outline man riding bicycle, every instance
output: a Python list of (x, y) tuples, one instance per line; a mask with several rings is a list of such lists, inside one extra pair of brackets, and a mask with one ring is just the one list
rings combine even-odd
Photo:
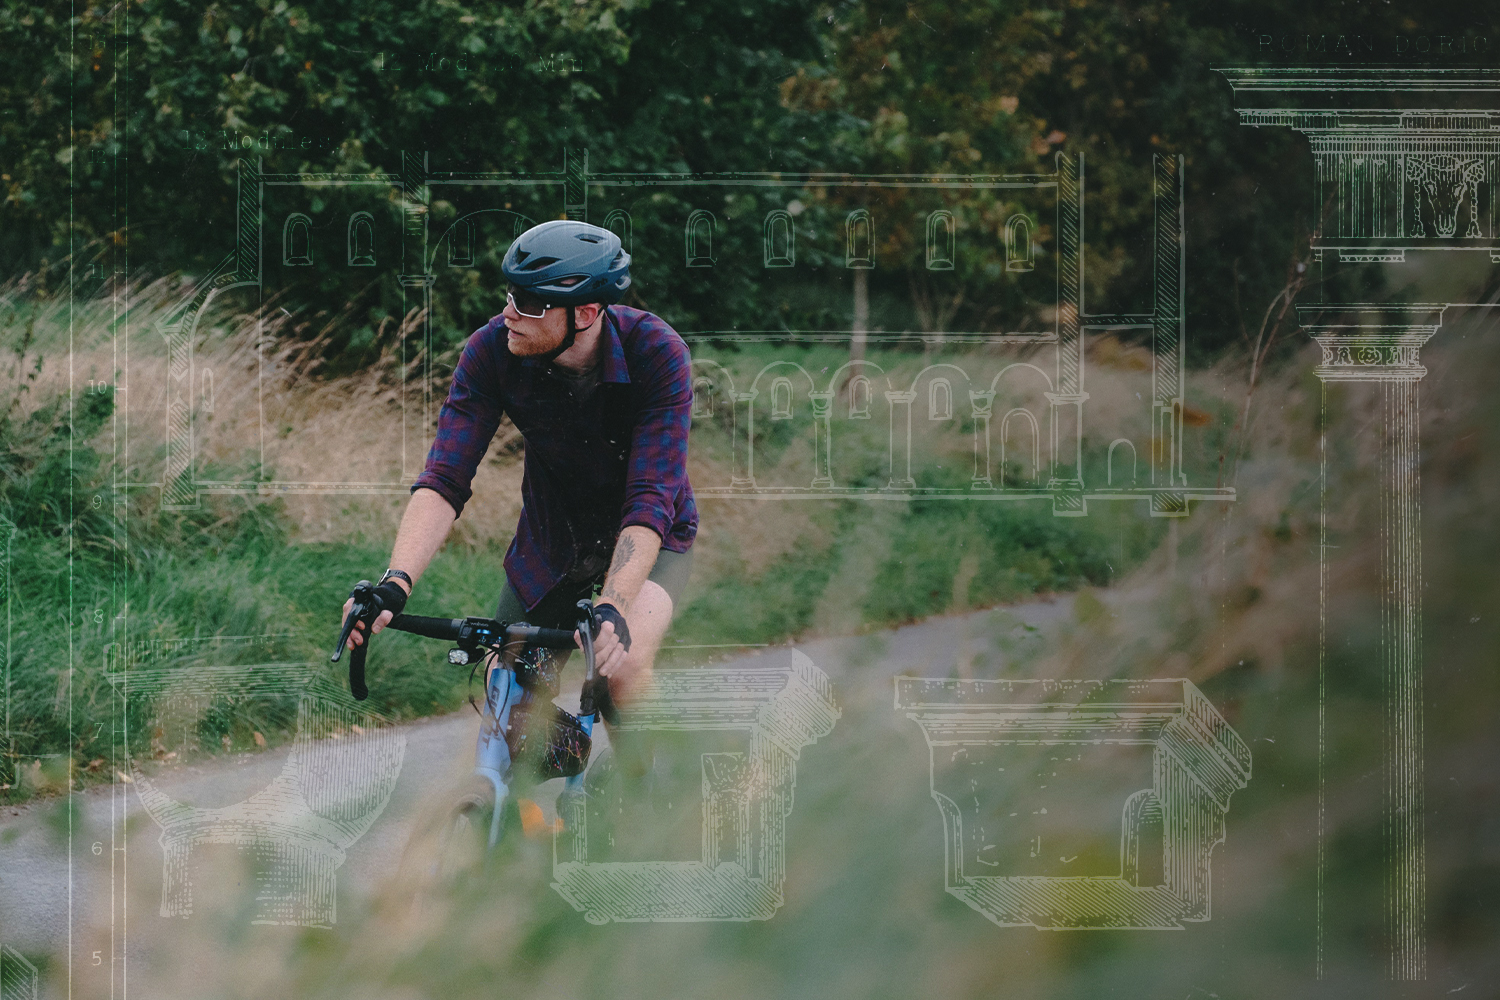
[[(424, 471), (416, 480), (393, 547), (390, 566), (374, 593), (383, 611), (372, 621), (372, 634), (383, 630), (404, 603), (470, 498), (472, 477), (504, 415), (508, 415), (524, 439), (523, 509), (504, 562), (505, 578), (495, 618), (570, 630), (577, 620), (576, 603), (600, 590), (595, 606), (602, 625), (595, 644), (599, 674), (607, 678), (614, 696), (625, 698), (649, 673), (688, 575), (698, 519), (686, 465), (692, 394), (688, 348), (672, 328), (651, 313), (617, 304), (630, 285), (630, 258), (613, 232), (578, 221), (553, 221), (536, 226), (515, 238), (501, 265), (509, 285), (505, 309), (470, 337), (458, 362)], [(362, 622), (350, 633), (350, 648), (365, 641)]]

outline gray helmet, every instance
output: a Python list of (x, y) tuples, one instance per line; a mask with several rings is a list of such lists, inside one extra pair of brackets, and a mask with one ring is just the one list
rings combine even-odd
[[(623, 250), (619, 237), (609, 230), (578, 221), (558, 220), (540, 224), (524, 232), (512, 242), (502, 262), (502, 273), (508, 281), (543, 298), (551, 305), (570, 306), (593, 302), (618, 303), (631, 283), (629, 268), (631, 256)], [(575, 278), (584, 279), (570, 285), (562, 283)]]

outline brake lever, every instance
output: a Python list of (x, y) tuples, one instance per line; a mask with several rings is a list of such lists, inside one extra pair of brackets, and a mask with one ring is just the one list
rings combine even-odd
[(582, 613), (578, 626), (583, 642), (586, 667), (586, 675), (580, 699), (580, 714), (585, 717), (596, 714), (612, 725), (618, 723), (618, 713), (611, 696), (607, 678), (597, 675), (593, 639), (599, 632), (599, 621), (592, 602), (588, 600), (581, 600), (576, 604)]
[(362, 580), (355, 585), (350, 595), (354, 602), (345, 620), (338, 642), (330, 658), (330, 663), (339, 661), (357, 622), (361, 621), (374, 607), (373, 595), (375, 590), (369, 580)]
[(356, 700), (364, 700), (369, 696), (365, 676), (365, 665), (370, 622), (378, 611), (373, 584), (366, 579), (356, 584), (351, 594), (354, 602), (346, 619), (336, 648), (330, 658), (330, 663), (339, 661), (357, 622), (365, 621), (366, 627), (365, 643), (357, 645), (352, 649), (349, 664), (349, 676), (351, 693)]

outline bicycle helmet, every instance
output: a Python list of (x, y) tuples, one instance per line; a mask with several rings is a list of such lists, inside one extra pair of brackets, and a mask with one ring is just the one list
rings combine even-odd
[(623, 250), (619, 237), (611, 231), (579, 221), (557, 220), (540, 224), (524, 232), (513, 241), (502, 262), (502, 272), (507, 281), (542, 297), (549, 305), (572, 306), (595, 302), (610, 304), (618, 303), (631, 283), (629, 268), (632, 257)]

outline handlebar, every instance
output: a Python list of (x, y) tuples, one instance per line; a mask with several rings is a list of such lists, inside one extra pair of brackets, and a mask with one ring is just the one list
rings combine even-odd
[[(455, 619), (400, 614), (394, 617), (387, 627), (421, 636), (455, 643), (463, 658), (449, 662), (468, 663), (482, 650), (500, 650), (506, 645), (519, 642), (533, 648), (575, 649), (574, 631), (540, 627), (521, 622), (507, 624), (491, 619), (474, 617)], [(578, 632), (585, 658), (586, 674), (580, 708), (583, 717), (599, 713), (612, 723), (617, 719), (606, 679), (596, 674), (593, 643), (599, 624), (591, 601), (578, 601), (579, 614)], [(364, 621), (367, 629), (381, 611), (370, 581), (360, 581), (351, 594), (354, 601), (330, 661), (339, 661), (356, 621)], [(359, 701), (368, 697), (364, 667), (370, 636), (367, 630), (365, 642), (352, 648), (349, 665), (351, 694)]]
[(458, 640), (464, 620), (419, 616), (402, 614), (394, 617), (387, 627), (429, 638), (450, 641)]

